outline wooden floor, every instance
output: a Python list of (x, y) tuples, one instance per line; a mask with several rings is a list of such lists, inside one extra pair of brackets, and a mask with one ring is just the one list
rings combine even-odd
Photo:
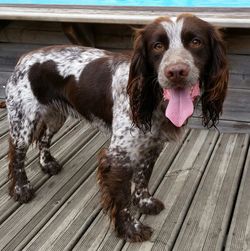
[(127, 243), (117, 238), (107, 216), (102, 213), (99, 203), (99, 194), (96, 180), (97, 152), (108, 143), (109, 137), (78, 121), (68, 120), (62, 130), (54, 138), (52, 148), (52, 152), (63, 166), (63, 170), (59, 175), (51, 177), (42, 173), (38, 164), (38, 151), (34, 148), (30, 149), (27, 160), (27, 173), (36, 191), (36, 196), (32, 202), (22, 205), (14, 201), (8, 196), (7, 189), (9, 182), (7, 178), (7, 134), (8, 128), (6, 116), (6, 111), (2, 109), (0, 113), (0, 250), (47, 250), (108, 250), (186, 250), (250, 250), (250, 143), (249, 134), (234, 134), (224, 133), (220, 134), (214, 130), (189, 129), (179, 143), (170, 143), (166, 145), (156, 164), (150, 184), (152, 193), (163, 201), (166, 209), (156, 216), (138, 216), (144, 223), (153, 227), (154, 233), (150, 241), (141, 244)]
[[(167, 144), (155, 166), (150, 185), (152, 193), (163, 201), (166, 208), (157, 217), (137, 215), (144, 222), (154, 228), (154, 233), (150, 241), (140, 244), (126, 243), (116, 237), (107, 217), (100, 210), (98, 188), (96, 180), (97, 154), (100, 148), (108, 144), (109, 137), (78, 121), (67, 121), (64, 127), (53, 139), (52, 152), (63, 166), (63, 170), (59, 175), (50, 177), (42, 173), (38, 164), (38, 151), (34, 148), (30, 149), (27, 160), (27, 173), (36, 191), (36, 199), (25, 205), (21, 205), (10, 198), (7, 192), (9, 182), (7, 176), (8, 125), (5, 110), (0, 110), (0, 250), (58, 251), (63, 250), (104, 250), (108, 251), (119, 250), (165, 250), (188, 251), (205, 250), (209, 251), (226, 250), (250, 250), (250, 83), (250, 29), (226, 29), (226, 37), (230, 67), (230, 79), (228, 95), (224, 105), (224, 112), (219, 127), (221, 134), (214, 130), (188, 129), (180, 142)], [(20, 55), (35, 48), (46, 45), (70, 43), (62, 32), (61, 23), (33, 22), (10, 22), (0, 21), (0, 98), (5, 96), (4, 87)], [(115, 24), (105, 25), (99, 24), (84, 27), (93, 31), (94, 47), (116, 50), (126, 50), (132, 48), (131, 28)], [(197, 113), (188, 123), (191, 128), (201, 128)]]

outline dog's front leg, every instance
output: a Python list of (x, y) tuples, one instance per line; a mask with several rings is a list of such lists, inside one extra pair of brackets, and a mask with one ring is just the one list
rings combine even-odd
[(105, 211), (108, 212), (111, 220), (114, 223), (115, 229), (119, 237), (123, 238), (127, 241), (136, 242), (144, 241), (149, 239), (152, 233), (151, 228), (144, 225), (132, 216), (130, 212), (131, 198), (131, 181), (133, 174), (133, 172), (129, 158), (126, 156), (126, 152), (116, 149), (118, 150), (103, 150), (100, 155), (98, 177), (99, 182), (101, 191), (102, 202), (102, 206)]
[(133, 204), (136, 205), (141, 213), (155, 215), (159, 213), (164, 209), (164, 205), (159, 199), (155, 198), (150, 194), (148, 186), (151, 175), (156, 161), (163, 147), (164, 146), (160, 143), (153, 146), (147, 147), (143, 146), (139, 152), (139, 159), (138, 163), (134, 169), (133, 177), (133, 181), (135, 185), (132, 197)]

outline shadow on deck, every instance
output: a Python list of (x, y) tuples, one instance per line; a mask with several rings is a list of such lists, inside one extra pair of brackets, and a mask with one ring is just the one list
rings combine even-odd
[(38, 162), (38, 152), (34, 147), (29, 150), (27, 161), (27, 173), (36, 191), (36, 197), (30, 203), (23, 205), (13, 201), (8, 195), (7, 190), (9, 182), (7, 178), (7, 145), (8, 141), (6, 111), (2, 109), (0, 115), (0, 250), (147, 250), (223, 250), (224, 246), (228, 250), (250, 249), (250, 245), (248, 241), (250, 221), (250, 187), (250, 161), (249, 134), (239, 134), (219, 133), (213, 130), (206, 130), (192, 129), (187, 131), (179, 143), (167, 143), (157, 162), (150, 182), (151, 191), (165, 203), (165, 209), (158, 216), (145, 216), (138, 215), (143, 222), (153, 227), (154, 233), (150, 241), (141, 244), (127, 243), (117, 238), (111, 227), (107, 216), (102, 213), (99, 203), (99, 194), (96, 180), (97, 152), (108, 143), (109, 138), (96, 130), (75, 120), (68, 120), (61, 131), (56, 135), (51, 149), (53, 154), (63, 165), (63, 170), (59, 175), (50, 177), (41, 172)]

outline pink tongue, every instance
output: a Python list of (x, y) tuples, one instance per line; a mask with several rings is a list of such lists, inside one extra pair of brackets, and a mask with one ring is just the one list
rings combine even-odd
[(194, 111), (193, 101), (194, 97), (199, 95), (199, 86), (197, 83), (193, 91), (191, 91), (191, 88), (184, 88), (168, 89), (164, 89), (164, 98), (169, 100), (169, 101), (165, 114), (168, 119), (177, 127), (181, 127), (187, 119), (188, 118), (192, 115)]

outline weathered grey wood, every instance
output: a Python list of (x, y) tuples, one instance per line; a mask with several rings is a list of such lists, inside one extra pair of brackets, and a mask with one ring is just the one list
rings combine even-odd
[(236, 54), (250, 54), (250, 46), (249, 48), (250, 40), (250, 36), (244, 36), (238, 35), (240, 36), (230, 36), (230, 37), (227, 41), (228, 47), (228, 51), (231, 55), (233, 53)]
[[(0, 117), (0, 137), (6, 133), (7, 133), (8, 129), (8, 122), (6, 116), (2, 116), (4, 117)], [(5, 114), (5, 113), (6, 112), (2, 113)]]
[[(100, 210), (100, 199), (98, 193), (98, 188), (96, 182), (96, 176), (94, 171), (89, 178), (77, 190), (63, 205), (36, 236), (32, 240), (23, 250), (30, 250), (30, 251), (43, 249), (44, 250), (56, 250), (54, 251), (63, 250), (70, 250), (75, 241), (78, 236), (77, 231), (84, 232), (84, 229), (88, 228), (90, 223)], [(96, 168), (97, 163), (95, 163)]]
[[(6, 116), (7, 112), (7, 110), (5, 109), (1, 109), (0, 107), (0, 119), (1, 119)], [(0, 126), (2, 126), (1, 123), (0, 121)], [(4, 121), (2, 120), (1, 120), (2, 122)]]
[(175, 244), (174, 250), (222, 250), (228, 226), (230, 222), (230, 218), (232, 211), (238, 184), (248, 146), (249, 139), (249, 135), (245, 134), (238, 135), (236, 134), (222, 134), (217, 144), (213, 154), (206, 169), (206, 171), (200, 184), (188, 213)]
[(132, 27), (127, 25), (111, 24), (96, 24), (93, 26), (95, 37), (95, 44), (97, 48), (113, 49), (124, 49), (128, 50), (128, 49), (132, 51), (133, 45), (133, 36), (134, 32)]
[[(214, 131), (194, 130), (187, 139), (175, 159), (171, 167), (167, 173), (163, 181), (155, 194), (165, 203), (165, 210), (158, 216), (146, 216), (142, 218), (144, 223), (153, 227), (154, 231), (153, 235), (149, 241), (141, 244), (126, 244), (123, 250), (158, 250), (171, 249), (178, 234), (197, 188), (208, 161), (214, 148), (216, 142), (218, 138), (218, 134)], [(182, 249), (186, 251), (190, 249)]]
[[(249, 133), (250, 131), (250, 123), (239, 121), (229, 121), (221, 119), (220, 119), (219, 123), (217, 126), (217, 127), (220, 132), (229, 133)], [(193, 116), (190, 120), (189, 118), (188, 127), (193, 128), (200, 129), (204, 128), (202, 124), (202, 119), (197, 117), (195, 117)]]
[(236, 90), (231, 89), (228, 93), (228, 95), (224, 103), (222, 119), (231, 120), (241, 121), (250, 122), (250, 90)]
[(3, 72), (12, 72), (19, 58), (24, 54), (32, 50), (34, 50), (38, 48), (44, 47), (46, 45), (36, 44), (23, 44), (17, 43), (19, 44), (12, 43), (14, 44), (8, 43), (0, 43), (0, 71)]
[[(84, 147), (81, 151), (81, 154), (77, 154), (71, 159), (68, 162), (65, 166), (65, 169), (67, 166), (67, 171), (63, 171), (57, 176), (52, 177), (41, 187), (37, 193), (35, 198), (28, 204), (23, 205), (18, 208), (0, 227), (0, 239), (1, 237), (0, 249), (4, 249), (19, 233), (22, 235), (22, 231), (26, 225), (32, 221), (39, 212), (55, 195), (63, 186), (69, 182), (72, 178), (79, 170), (91, 157), (95, 153), (99, 150), (100, 146), (106, 142), (107, 138), (99, 133), (88, 143)], [(38, 182), (41, 177), (41, 172), (34, 178), (34, 182)], [(63, 152), (65, 156), (65, 149), (61, 151), (61, 155)], [(74, 183), (70, 185), (74, 186)], [(43, 215), (44, 217), (47, 215)], [(22, 236), (24, 237), (27, 235)]]
[[(52, 144), (60, 138), (75, 126), (80, 121), (73, 119), (67, 119), (63, 126), (59, 131), (52, 139), (51, 144)], [(0, 145), (0, 159), (5, 155), (7, 155), (8, 151), (8, 145), (9, 147), (8, 141), (9, 137), (8, 133), (5, 133), (0, 139), (1, 144)], [(1, 161), (0, 164), (0, 169), (3, 168), (4, 165)], [(28, 158), (30, 161), (32, 154), (28, 153)], [(83, 127), (83, 124), (82, 124), (78, 126), (80, 127), (79, 128)], [(32, 146), (31, 148), (33, 149)], [(1, 123), (0, 125), (1, 127)], [(1, 176), (0, 179), (1, 180)], [(0, 183), (1, 185), (1, 182)]]
[(229, 79), (229, 88), (240, 89), (246, 89), (250, 90), (250, 69), (248, 74), (237, 74), (231, 73)]
[(5, 84), (1, 83), (0, 84), (0, 102), (4, 99), (6, 98), (5, 88)]
[[(108, 217), (101, 212), (98, 216), (94, 221), (92, 225), (82, 237), (73, 250), (119, 250), (122, 245), (123, 245), (123, 241), (116, 237), (113, 231), (113, 227), (110, 227)], [(161, 182), (163, 178), (170, 166), (181, 146), (182, 141), (186, 138), (186, 133), (182, 139), (179, 143), (168, 143), (165, 147), (155, 165), (154, 170), (152, 176), (150, 180), (149, 188), (150, 188), (152, 194), (153, 194)]]
[(61, 24), (56, 22), (49, 23), (47, 22), (41, 22), (15, 21), (10, 23), (6, 26), (0, 30), (0, 41), (3, 42), (19, 43), (28, 44), (48, 44), (52, 45), (57, 44), (66, 44), (70, 42), (62, 32)]
[(5, 99), (6, 97), (6, 95), (5, 90), (7, 81), (9, 78), (11, 74), (11, 72), (0, 72), (0, 102), (1, 100), (1, 99)]
[(124, 242), (117, 237), (114, 233), (113, 227), (112, 226), (109, 222), (107, 218), (108, 216), (100, 212), (96, 218), (92, 223), (86, 232), (82, 237), (77, 244), (73, 249), (73, 251), (92, 250), (98, 251), (103, 250), (109, 251), (112, 250), (116, 251), (121, 250), (121, 249), (124, 244)]
[[(64, 137), (61, 142), (57, 144), (60, 144), (65, 145), (68, 140), (75, 134), (76, 134), (81, 131), (84, 137), (84, 131), (87, 130), (87, 135), (91, 129), (87, 127), (85, 127), (81, 124), (79, 124), (77, 120), (73, 120), (69, 119), (65, 123), (61, 130), (53, 137), (52, 142), (52, 150), (55, 142), (59, 140), (63, 135)], [(1, 159), (0, 160), (0, 187), (7, 182), (7, 172), (8, 174), (7, 167), (7, 163), (8, 159), (7, 155), (8, 147), (8, 136), (3, 137), (7, 141), (2, 141), (2, 143), (0, 149), (4, 150), (3, 151), (3, 154), (7, 154)], [(27, 158), (26, 165), (27, 167), (38, 155), (38, 150), (35, 146), (31, 146), (27, 154)]]
[(250, 149), (249, 147), (248, 155), (245, 163), (243, 175), (241, 182), (236, 204), (228, 236), (226, 243), (226, 251), (231, 251), (238, 250), (236, 251), (246, 250), (244, 251), (250, 250), (250, 244), (249, 240), (250, 230), (250, 177)]
[[(236, 125), (238, 124), (243, 130), (247, 130), (249, 122), (250, 122), (250, 90), (238, 89), (230, 89), (223, 105), (223, 113), (220, 119), (222, 120), (231, 121), (232, 121), (234, 125), (234, 121), (237, 122)], [(201, 104), (199, 104), (199, 105), (196, 109), (193, 116), (195, 117), (199, 117), (202, 113), (201, 112)], [(243, 123), (240, 122), (245, 122)]]
[(25, 20), (48, 21), (75, 22), (98, 23), (107, 23), (130, 24), (146, 24), (157, 17), (166, 15), (166, 13), (174, 17), (184, 12), (192, 12), (205, 20), (213, 24), (222, 26), (223, 27), (242, 27), (249, 28), (250, 26), (249, 12), (247, 8), (236, 9), (206, 8), (201, 9), (189, 8), (154, 8), (152, 12), (152, 8), (140, 8), (130, 7), (125, 8), (119, 7), (115, 8), (105, 7), (102, 8), (77, 6), (70, 6), (40, 5), (31, 6), (27, 5), (25, 6), (15, 5), (5, 6), (1, 5), (0, 11), (1, 19), (8, 20)]
[(249, 55), (228, 55), (228, 57), (230, 65), (230, 72), (234, 74), (238, 74), (243, 75), (248, 74), (249, 76), (250, 72), (250, 66), (249, 68), (250, 63), (250, 59)]
[(8, 138), (9, 138), (7, 133), (5, 134), (1, 137), (0, 138), (0, 143), (1, 141), (0, 146), (0, 159), (2, 158), (7, 154), (8, 150)]
[[(97, 133), (89, 128), (85, 128), (86, 130), (82, 132), (82, 138), (72, 130), (64, 137), (51, 147), (51, 152), (61, 165), (63, 165), (83, 146)], [(49, 178), (48, 175), (43, 174), (41, 171), (38, 159), (37, 158), (26, 167), (26, 173), (35, 189), (36, 190)], [(0, 222), (5, 219), (5, 218), (9, 213), (9, 207), (14, 204), (13, 199), (9, 197), (8, 193), (7, 193), (9, 182), (0, 188)], [(7, 176), (7, 171), (3, 175)]]
[[(49, 250), (52, 250), (52, 246), (56, 248), (56, 250), (64, 250), (63, 245), (67, 246), (75, 240), (89, 224), (89, 222), (100, 209), (98, 208), (99, 200), (97, 196), (98, 188), (97, 190), (95, 179), (95, 169), (97, 164), (97, 160), (95, 154), (86, 162), (81, 157), (82, 152), (81, 150), (73, 161), (77, 164), (82, 162), (81, 167), (74, 175), (39, 212), (32, 220), (9, 244), (5, 249), (14, 250), (38, 250), (38, 248), (45, 248), (47, 242), (51, 243)], [(70, 212), (80, 212), (79, 218), (74, 214), (70, 226), (69, 223)], [(103, 141), (101, 140), (96, 144), (101, 148)], [(61, 224), (65, 219), (68, 224)], [(52, 241), (52, 236), (56, 238)], [(24, 247), (28, 242), (28, 246)], [(86, 179), (91, 174), (90, 178)]]
[(0, 86), (6, 86), (7, 81), (11, 74), (11, 70), (10, 72), (0, 72)]

